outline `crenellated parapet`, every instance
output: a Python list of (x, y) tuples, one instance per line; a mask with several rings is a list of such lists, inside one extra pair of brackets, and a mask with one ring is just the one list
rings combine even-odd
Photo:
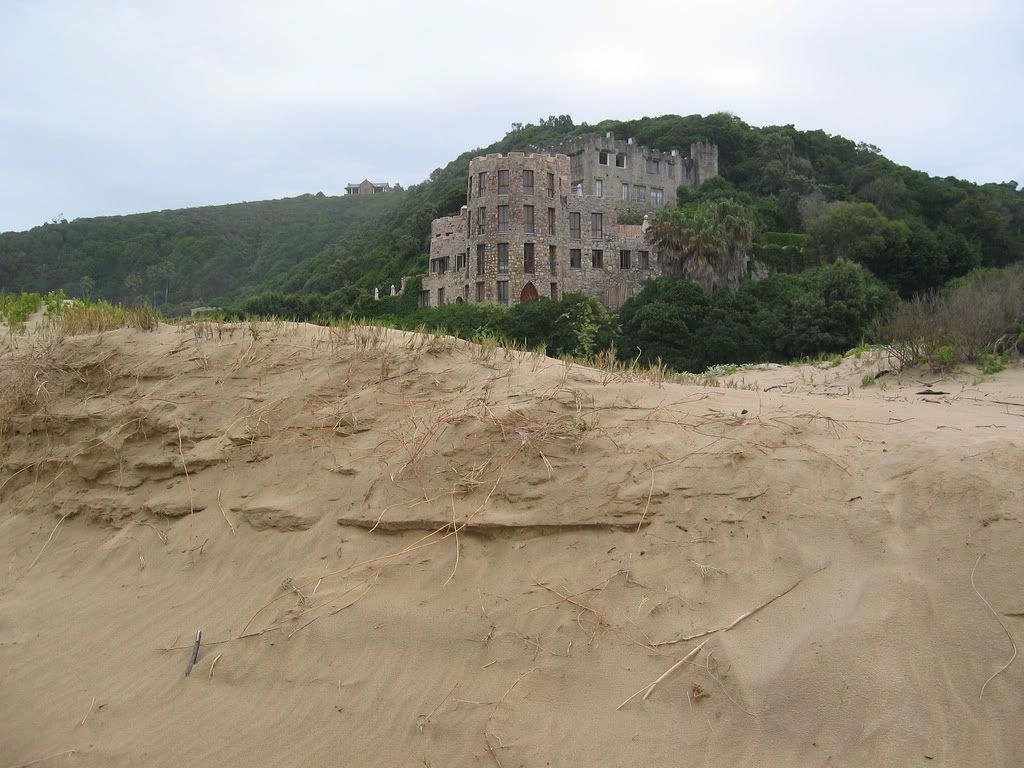
[(609, 135), (581, 137), (543, 152), (492, 153), (470, 159), (466, 204), (459, 213), (432, 221), (429, 272), (423, 277), (421, 301), (429, 305), (489, 301), (510, 304), (580, 292), (616, 307), (639, 290), (645, 281), (661, 274), (661, 262), (640, 225), (618, 225), (618, 216), (624, 209), (651, 211), (675, 205), (678, 186), (694, 187), (717, 174), (718, 151), (715, 145), (701, 141), (692, 145), (688, 157), (677, 150), (662, 152)]

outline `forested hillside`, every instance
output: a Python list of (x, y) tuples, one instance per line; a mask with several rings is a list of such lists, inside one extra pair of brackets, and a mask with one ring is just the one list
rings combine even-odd
[(63, 289), (70, 295), (136, 303), (148, 302), (169, 313), (194, 306), (243, 299), (267, 281), (280, 276), (299, 263), (356, 235), (361, 226), (392, 211), (402, 202), (403, 191), (384, 195), (333, 197), (317, 194), (285, 199), (56, 222), (21, 232), (0, 234), (0, 291), (45, 291)]
[(9, 290), (64, 290), (120, 300), (148, 301), (174, 309), (201, 303), (242, 300), (254, 294), (330, 294), (329, 301), (319, 303), (336, 311), (352, 308), (378, 284), (425, 270), (431, 218), (456, 212), (464, 202), (468, 160), (476, 154), (543, 148), (581, 133), (611, 131), (658, 149), (685, 148), (695, 140), (711, 140), (719, 145), (721, 178), (705, 184), (696, 195), (681, 195), (681, 206), (727, 198), (752, 208), (757, 220), (754, 255), (785, 272), (845, 258), (862, 264), (903, 297), (940, 286), (978, 266), (1000, 266), (1024, 259), (1024, 195), (1015, 182), (976, 184), (951, 178), (933, 177), (887, 160), (876, 147), (819, 131), (800, 131), (791, 126), (753, 127), (729, 114), (670, 116), (576, 126), (568, 115), (516, 127), (496, 144), (468, 151), (404, 193), (363, 199), (314, 197), (49, 224), (24, 233), (0, 234), (0, 287)]

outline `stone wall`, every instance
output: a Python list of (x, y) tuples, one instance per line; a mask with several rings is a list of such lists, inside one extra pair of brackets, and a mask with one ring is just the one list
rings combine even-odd
[[(612, 134), (602, 137), (592, 134), (558, 146), (556, 150), (570, 156), (570, 182), (579, 188), (580, 193), (613, 199), (621, 206), (646, 209), (674, 206), (676, 202), (676, 189), (684, 180), (682, 157), (677, 153), (665, 153), (636, 144), (633, 140), (616, 140)], [(652, 190), (660, 191), (660, 201), (652, 197)]]
[[(422, 280), (421, 304), (488, 301), (515, 304), (537, 298), (559, 298), (568, 293), (582, 293), (614, 306), (635, 294), (646, 280), (661, 274), (658, 256), (644, 238), (641, 226), (618, 226), (617, 216), (620, 209), (638, 207), (613, 196), (571, 195), (570, 160), (568, 154), (510, 153), (473, 158), (470, 163), (466, 205), (458, 215), (434, 220), (431, 230), (430, 270)], [(600, 214), (600, 228), (595, 230), (593, 214)], [(579, 232), (571, 225), (577, 215), (579, 220)], [(533, 185), (528, 184), (531, 172)]]

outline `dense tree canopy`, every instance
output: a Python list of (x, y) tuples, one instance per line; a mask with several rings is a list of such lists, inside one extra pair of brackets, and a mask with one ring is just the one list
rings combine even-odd
[(682, 277), (667, 277), (647, 283), (639, 295), (627, 301), (620, 313), (621, 331), (620, 352), (625, 356), (637, 356), (649, 364), (659, 360), (678, 370), (700, 371), (710, 366), (727, 363), (780, 362), (808, 355), (845, 351), (862, 341), (871, 323), (896, 297), (864, 268), (845, 259), (794, 275), (776, 274), (765, 279), (745, 281), (738, 290), (710, 293)]
[(568, 115), (547, 117), (536, 124), (516, 125), (500, 142), (466, 152), (407, 191), (378, 196), (338, 198), (306, 195), (295, 199), (52, 223), (26, 232), (0, 234), (0, 289), (43, 291), (62, 288), (73, 294), (156, 303), (172, 311), (199, 304), (239, 301), (263, 291), (332, 295), (331, 305), (353, 307), (376, 287), (425, 270), (431, 218), (456, 213), (464, 203), (469, 159), (479, 153), (542, 149), (584, 133), (611, 131), (657, 149), (687, 148), (694, 141), (711, 140), (719, 145), (720, 175), (693, 193), (681, 189), (680, 202), (685, 206), (730, 200), (752, 211), (759, 234), (752, 244), (751, 254), (774, 270), (791, 271), (845, 257), (863, 264), (903, 296), (937, 286), (978, 266), (1000, 266), (1024, 260), (1024, 195), (1015, 182), (980, 184), (930, 176), (887, 160), (876, 147), (819, 131), (800, 131), (791, 126), (753, 127), (727, 112), (709, 115), (667, 116), (576, 125)]

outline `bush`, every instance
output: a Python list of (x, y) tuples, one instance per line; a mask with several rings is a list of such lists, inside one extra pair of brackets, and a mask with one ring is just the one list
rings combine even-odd
[(895, 300), (894, 295), (864, 268), (843, 260), (796, 275), (777, 274), (760, 281), (746, 280), (735, 294), (724, 292), (710, 294), (683, 278), (669, 277), (648, 282), (639, 295), (626, 302), (621, 312), (622, 338), (618, 346), (626, 356), (640, 355), (643, 362), (651, 365), (659, 359), (676, 370), (699, 371), (716, 364), (791, 360), (811, 355), (845, 352), (859, 343), (873, 320)]
[(984, 355), (1001, 353), (1016, 346), (1016, 335), (1024, 320), (1024, 266), (1019, 264), (1001, 269), (980, 269), (953, 281), (941, 292), (934, 291), (914, 296), (911, 300), (900, 303), (876, 330), (875, 335), (880, 342), (890, 345), (901, 364), (910, 365), (938, 360), (948, 354), (942, 348), (950, 348), (953, 362), (971, 362), (982, 359)]
[(39, 293), (27, 293), (23, 292), (19, 294), (12, 294), (0, 293), (0, 315), (10, 332), (14, 333), (22, 331), (25, 323), (40, 305), (42, 298)]

